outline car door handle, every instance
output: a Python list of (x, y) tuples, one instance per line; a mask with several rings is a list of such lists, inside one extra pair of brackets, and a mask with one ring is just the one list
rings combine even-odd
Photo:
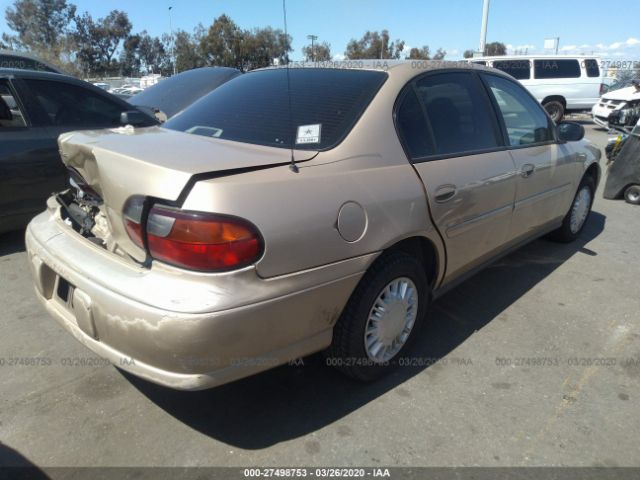
[(535, 171), (535, 166), (532, 164), (524, 164), (521, 168), (520, 173), (521, 177), (526, 178), (530, 177)]
[(435, 192), (435, 201), (438, 203), (443, 203), (449, 200), (455, 196), (457, 189), (455, 185), (448, 184), (446, 185), (442, 185), (437, 188)]

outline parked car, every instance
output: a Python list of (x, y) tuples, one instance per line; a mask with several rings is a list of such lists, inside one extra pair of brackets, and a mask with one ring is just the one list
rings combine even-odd
[(600, 67), (601, 60), (595, 57), (581, 56), (533, 55), (529, 56), (507, 56), (474, 58), (471, 62), (494, 67), (509, 74), (521, 82), (545, 108), (555, 122), (559, 122), (566, 113), (589, 111), (605, 91), (606, 87)]
[(608, 120), (610, 115), (614, 112), (618, 112), (638, 103), (640, 103), (640, 80), (637, 79), (630, 82), (630, 86), (623, 88), (611, 91), (602, 96), (598, 103), (594, 105), (591, 112), (594, 123), (604, 128), (609, 128), (609, 124)]
[[(115, 127), (120, 125), (122, 113), (135, 109), (131, 105), (86, 82), (64, 75), (39, 71), (0, 69), (0, 182), (0, 233), (24, 227), (33, 216), (44, 208), (47, 197), (53, 192), (64, 188), (67, 182), (68, 175), (59, 155), (57, 139), (60, 134), (71, 130)], [(149, 126), (157, 122), (146, 114), (141, 124)]]
[(586, 223), (600, 175), (600, 150), (584, 139), (584, 127), (574, 123), (555, 125), (534, 97), (508, 75), (485, 67), (447, 68), (437, 61), (418, 68), (409, 62), (361, 62), (328, 68), (277, 68), (253, 71), (230, 80), (161, 126), (125, 131), (75, 132), (60, 136), (60, 149), (74, 187), (49, 198), (47, 211), (34, 218), (27, 229), (26, 244), (38, 297), (52, 316), (88, 348), (134, 374), (169, 387), (191, 390), (219, 385), (324, 349), (331, 365), (356, 378), (372, 381), (403, 361), (432, 300), (491, 261), (550, 231), (561, 242), (576, 239)]
[(163, 80), (128, 99), (128, 102), (140, 108), (146, 108), (155, 113), (161, 121), (171, 118), (203, 96), (209, 93), (224, 83), (241, 74), (238, 69), (223, 67), (204, 67), (183, 72)]

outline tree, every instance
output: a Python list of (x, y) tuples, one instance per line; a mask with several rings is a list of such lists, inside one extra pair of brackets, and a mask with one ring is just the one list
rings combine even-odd
[(134, 35), (130, 35), (125, 39), (120, 57), (121, 71), (124, 76), (135, 76), (140, 74), (141, 62), (138, 53), (139, 46), (141, 41), (141, 37), (138, 33)]
[(432, 59), (436, 61), (440, 61), (444, 59), (446, 55), (447, 52), (444, 50), (440, 48), (438, 48), (438, 49), (434, 55), (433, 55)]
[(174, 36), (174, 53), (176, 65), (176, 71), (180, 72), (204, 66), (204, 61), (199, 52), (198, 48), (199, 42), (196, 37), (183, 30), (178, 30)]
[(400, 40), (390, 41), (389, 31), (385, 29), (380, 32), (374, 31), (375, 32), (367, 31), (360, 40), (352, 39), (348, 44), (345, 53), (346, 58), (351, 59), (399, 59), (404, 48), (405, 42)]
[(132, 27), (126, 13), (118, 10), (113, 10), (105, 17), (94, 21), (90, 14), (86, 12), (81, 16), (75, 17), (76, 29), (73, 36), (78, 47), (77, 58), (85, 71), (100, 71), (104, 73), (118, 71), (120, 66), (113, 59), (119, 48), (120, 44), (128, 38)]
[(501, 56), (507, 54), (507, 50), (506, 45), (500, 42), (492, 42), (485, 45), (484, 55), (489, 56)]
[(65, 0), (16, 0), (13, 7), (8, 7), (5, 11), (5, 17), (8, 27), (17, 33), (17, 36), (9, 40), (9, 36), (4, 33), (3, 38), (6, 45), (10, 43), (21, 48), (38, 53), (47, 50), (58, 53), (64, 38), (69, 33), (69, 26), (75, 17), (76, 7)]
[(241, 46), (243, 39), (243, 33), (239, 27), (226, 15), (224, 14), (215, 19), (205, 35), (200, 38), (200, 48), (205, 60), (208, 65), (241, 67)]
[(265, 27), (243, 32), (243, 41), (241, 47), (241, 66), (243, 70), (266, 67), (275, 64), (283, 64), (287, 63), (289, 59), (288, 54), (292, 50), (291, 45), (291, 37), (287, 35), (281, 30), (270, 27)]
[(475, 52), (473, 51), (475, 50), (467, 49), (469, 50), (465, 50), (463, 54), (463, 58), (467, 59), (472, 58), (473, 58)]
[(408, 58), (410, 59), (433, 60), (443, 60), (446, 55), (446, 51), (439, 48), (433, 56), (431, 56), (429, 46), (424, 46), (421, 48), (411, 48)]
[(314, 43), (312, 49), (312, 45), (305, 45), (302, 49), (303, 57), (304, 55), (306, 61), (328, 61), (332, 59), (331, 50), (330, 44), (326, 42), (320, 43)]
[(430, 48), (427, 46), (423, 46), (422, 48), (418, 48), (414, 47), (410, 50), (408, 58), (411, 59), (420, 59), (427, 60), (431, 59), (430, 54)]
[(138, 47), (138, 55), (141, 65), (147, 73), (160, 73), (166, 66), (168, 59), (166, 50), (164, 45), (160, 38), (156, 37), (152, 37), (144, 30), (140, 35), (140, 41)]

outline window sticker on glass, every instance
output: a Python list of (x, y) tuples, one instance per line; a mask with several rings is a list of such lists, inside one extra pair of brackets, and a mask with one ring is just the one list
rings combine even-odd
[(296, 144), (303, 144), (320, 143), (321, 135), (321, 124), (315, 124), (311, 125), (307, 125), (299, 126), (297, 132), (296, 140)]
[(188, 133), (194, 134), (211, 137), (220, 138), (224, 130), (217, 128), (213, 127), (199, 126), (195, 126), (185, 131)]

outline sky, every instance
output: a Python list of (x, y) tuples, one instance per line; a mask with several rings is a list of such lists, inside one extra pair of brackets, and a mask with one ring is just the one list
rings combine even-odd
[[(335, 59), (341, 59), (350, 38), (360, 38), (366, 30), (389, 30), (392, 39), (400, 38), (406, 42), (405, 51), (413, 47), (430, 46), (432, 53), (441, 47), (448, 52), (446, 59), (453, 60), (460, 59), (465, 49), (478, 49), (483, 0), (286, 0), (288, 31), (293, 38), (292, 60), (302, 60), (302, 47), (308, 43), (307, 35), (312, 34), (329, 43)], [(615, 60), (640, 60), (640, 3), (636, 0), (618, 0), (613, 9), (601, 0), (491, 0), (487, 41), (499, 41), (507, 44), (510, 52), (527, 49), (529, 53), (544, 53), (544, 38), (560, 37), (560, 52), (570, 54), (598, 54), (603, 58)], [(133, 32), (147, 30), (152, 36), (169, 32), (169, 5), (173, 28), (192, 32), (198, 22), (208, 27), (217, 16), (226, 13), (243, 29), (268, 26), (284, 29), (282, 0), (68, 0), (78, 6), (79, 12), (87, 11), (95, 18), (104, 16), (114, 9), (126, 10), (133, 25)], [(14, 0), (0, 0), (0, 32), (8, 32), (3, 13)]]

